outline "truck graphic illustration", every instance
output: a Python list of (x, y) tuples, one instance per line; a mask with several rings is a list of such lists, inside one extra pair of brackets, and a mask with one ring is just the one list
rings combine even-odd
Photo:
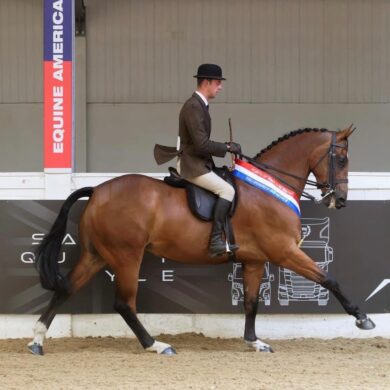
[[(311, 301), (316, 302), (321, 306), (327, 305), (329, 298), (329, 291), (320, 285), (301, 276), (292, 271), (281, 267), (279, 270), (279, 277), (278, 298), (280, 305), (285, 306), (289, 305), (289, 302), (296, 301)], [(317, 263), (320, 268), (327, 272), (329, 263), (333, 262), (333, 248), (329, 246), (329, 236), (330, 222), (328, 217), (323, 218), (302, 218), (302, 234), (303, 242), (300, 248)]]
[[(244, 302), (243, 274), (242, 276), (242, 263), (233, 263), (233, 271), (228, 276), (228, 280), (232, 282), (231, 294), (232, 298), (232, 305), (237, 306), (239, 302)], [(261, 285), (259, 291), (259, 302), (263, 302), (268, 307), (271, 303), (271, 283), (274, 279), (274, 275), (270, 274), (268, 261), (264, 266), (264, 273)]]

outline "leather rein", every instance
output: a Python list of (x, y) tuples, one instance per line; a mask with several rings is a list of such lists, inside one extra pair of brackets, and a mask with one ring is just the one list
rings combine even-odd
[(336, 185), (343, 183), (348, 183), (348, 179), (336, 179), (336, 148), (346, 148), (349, 144), (343, 145), (336, 144), (336, 132), (332, 131), (332, 139), (328, 149), (311, 170), (311, 172), (328, 156), (328, 183), (322, 183), (304, 178), (274, 167), (266, 163), (259, 162), (254, 159), (242, 154), (240, 156), (244, 158), (256, 167), (265, 171), (290, 188), (295, 192), (300, 193), (299, 189), (292, 185), (282, 178), (273, 172), (279, 173), (304, 182), (307, 185), (313, 186), (319, 189), (326, 189), (327, 191), (321, 195), (322, 199), (318, 199), (303, 190), (301, 196), (302, 196), (315, 202), (316, 203), (320, 203), (327, 197), (336, 192)]

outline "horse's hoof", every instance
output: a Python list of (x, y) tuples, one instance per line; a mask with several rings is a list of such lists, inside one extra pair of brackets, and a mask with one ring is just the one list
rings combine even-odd
[(265, 346), (261, 347), (255, 350), (258, 352), (274, 353), (274, 352), (271, 346)]
[(265, 345), (263, 346), (262, 346), (258, 348), (256, 348), (256, 352), (263, 352), (274, 353), (274, 351), (270, 345)]
[(170, 356), (177, 355), (177, 354), (174, 348), (170, 347), (168, 347), (162, 351), (161, 354), (162, 355)]
[(369, 317), (368, 317), (361, 319), (357, 319), (356, 322), (355, 321), (357, 327), (364, 330), (370, 330), (374, 329), (376, 325), (375, 324)]
[(251, 347), (255, 348), (256, 352), (265, 352), (272, 353), (274, 352), (271, 346), (265, 343), (258, 339), (254, 341), (246, 341), (247, 345), (251, 346)]
[(29, 351), (33, 354), (35, 355), (42, 356), (44, 355), (43, 351), (43, 347), (40, 345), (36, 343), (32, 343), (34, 344), (28, 345), (28, 347)]

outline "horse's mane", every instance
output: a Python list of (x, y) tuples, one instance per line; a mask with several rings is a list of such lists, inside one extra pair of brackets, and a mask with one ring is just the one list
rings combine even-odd
[(294, 136), (305, 133), (312, 132), (325, 132), (330, 131), (324, 128), (318, 129), (320, 128), (303, 128), (305, 129), (300, 129), (292, 131), (280, 137), (276, 140), (275, 140), (265, 148), (263, 149), (258, 153), (256, 155), (254, 158), (255, 159), (259, 157), (265, 152), (270, 150), (275, 146), (280, 143)]

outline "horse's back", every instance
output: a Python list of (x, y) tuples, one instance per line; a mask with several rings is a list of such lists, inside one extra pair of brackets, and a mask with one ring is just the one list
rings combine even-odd
[(95, 187), (93, 198), (100, 205), (113, 202), (129, 202), (134, 201), (137, 199), (140, 201), (145, 200), (149, 200), (154, 197), (158, 196), (159, 193), (164, 192), (164, 188), (167, 187), (162, 181), (142, 174), (128, 174), (126, 175), (120, 176), (105, 182)]
[(185, 190), (171, 187), (160, 180), (145, 175), (137, 174), (128, 174), (113, 179), (98, 185), (95, 189), (88, 206), (90, 213), (96, 217), (107, 218), (111, 221), (114, 215), (116, 220), (126, 217), (131, 219), (129, 220), (138, 219), (150, 220), (152, 215), (169, 213), (177, 205), (185, 202)]

